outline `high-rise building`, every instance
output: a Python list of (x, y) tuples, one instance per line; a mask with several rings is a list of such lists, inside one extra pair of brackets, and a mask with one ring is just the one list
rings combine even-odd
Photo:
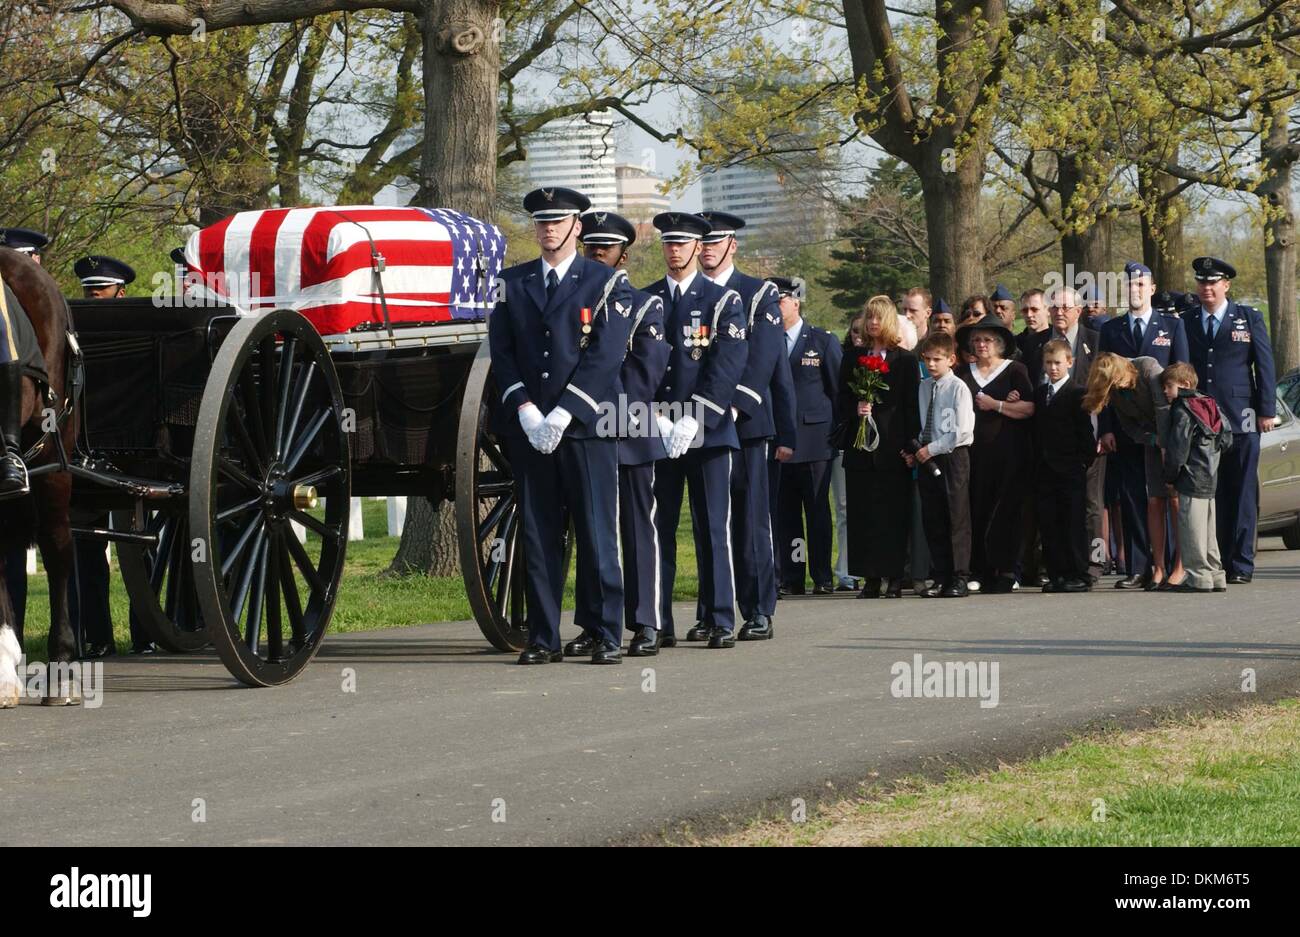
[(616, 167), (618, 190), (618, 212), (635, 224), (651, 220), (655, 215), (670, 210), (670, 199), (659, 191), (662, 180), (641, 166), (630, 163), (618, 163)]
[(777, 236), (788, 240), (794, 231), (804, 240), (821, 240), (834, 235), (834, 214), (831, 206), (820, 192), (820, 174), (813, 168), (795, 178), (791, 173), (766, 166), (745, 164), (706, 171), (700, 179), (703, 209), (729, 212), (745, 219), (746, 224), (737, 237), (743, 243), (774, 243)]
[(527, 146), (527, 170), (530, 183), (533, 187), (568, 187), (583, 192), (591, 199), (593, 210), (617, 211), (619, 203), (616, 169), (616, 121), (602, 112), (553, 121), (530, 137)]

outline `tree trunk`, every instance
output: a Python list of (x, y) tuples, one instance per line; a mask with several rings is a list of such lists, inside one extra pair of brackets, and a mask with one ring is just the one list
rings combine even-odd
[(919, 173), (922, 183), (929, 251), (930, 288), (934, 296), (943, 298), (955, 309), (967, 296), (985, 292), (985, 277), (978, 223), (981, 194), (983, 154), (970, 154), (952, 171), (945, 171), (945, 160), (951, 158), (936, 148), (927, 147)]
[(1152, 270), (1154, 282), (1159, 290), (1185, 291), (1187, 265), (1184, 252), (1182, 198), (1174, 193), (1179, 181), (1167, 173), (1140, 171), (1139, 185), (1143, 208), (1140, 213), (1142, 230), (1143, 262)]
[(1271, 343), (1274, 350), (1277, 373), (1281, 375), (1300, 365), (1300, 325), (1297, 321), (1296, 268), (1297, 260), (1291, 183), (1293, 166), (1300, 154), (1288, 139), (1288, 116), (1294, 98), (1270, 103), (1265, 114), (1269, 125), (1261, 138), (1261, 157), (1269, 173), (1256, 191), (1264, 203), (1266, 215), (1264, 230), (1264, 253)]
[[(492, 219), (495, 194), (498, 75), (500, 63), (497, 23), (499, 4), (493, 0), (429, 0), (422, 15), (424, 112), (424, 145), (420, 165), (419, 190), (412, 204), (457, 209), (485, 221)], [(422, 573), (437, 576), (455, 576), (460, 572), (453, 502), (411, 497), (400, 544), (388, 571), (392, 574)]]
[[(1083, 168), (1072, 154), (1058, 154), (1058, 187), (1063, 222), (1071, 229), (1061, 237), (1062, 275), (1067, 284), (1079, 287), (1091, 286), (1094, 290), (1107, 282), (1106, 275), (1110, 272), (1112, 263), (1111, 242), (1113, 219), (1105, 209), (1098, 210), (1091, 206), (1081, 207), (1074, 204), (1077, 191), (1085, 181)], [(1103, 296), (1109, 305), (1125, 302), (1126, 297)]]

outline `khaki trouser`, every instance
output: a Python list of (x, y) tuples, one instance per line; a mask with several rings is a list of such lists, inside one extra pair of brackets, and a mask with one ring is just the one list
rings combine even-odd
[(1186, 495), (1179, 496), (1178, 534), (1183, 563), (1190, 585), (1199, 589), (1226, 588), (1226, 576), (1221, 560), (1216, 530), (1216, 511), (1214, 498), (1193, 498)]

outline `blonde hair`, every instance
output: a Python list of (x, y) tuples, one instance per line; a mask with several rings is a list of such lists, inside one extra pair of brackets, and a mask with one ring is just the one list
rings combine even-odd
[(1091, 363), (1083, 405), (1089, 413), (1098, 414), (1109, 402), (1114, 389), (1136, 386), (1138, 374), (1136, 366), (1128, 359), (1113, 353), (1102, 353)]
[(896, 304), (887, 296), (882, 294), (871, 297), (866, 303), (861, 313), (856, 317), (851, 326), (851, 330), (856, 330), (866, 344), (869, 340), (864, 327), (871, 318), (876, 318), (880, 323), (879, 342), (887, 348), (899, 347), (901, 340), (901, 332)]

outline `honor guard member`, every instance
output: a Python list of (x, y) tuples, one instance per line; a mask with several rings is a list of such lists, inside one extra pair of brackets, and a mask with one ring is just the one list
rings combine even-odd
[(49, 242), (49, 237), (43, 233), (28, 228), (12, 227), (0, 228), (0, 247), (6, 247), (27, 255), (40, 265), (42, 251)]
[(620, 663), (624, 588), (619, 558), (617, 438), (598, 425), (603, 401), (611, 399), (630, 333), (633, 300), (626, 275), (575, 253), (581, 213), (591, 205), (580, 192), (558, 187), (530, 191), (523, 203), (533, 220), (541, 257), (506, 269), (501, 276), (503, 294), (489, 318), (489, 345), (494, 378), (503, 395), (492, 416), (494, 429), (504, 440), (519, 492), (526, 571), (528, 642), (517, 663), (540, 664), (562, 660), (559, 618), (564, 583), (563, 548), (567, 509), (576, 533), (576, 563), (588, 567), (600, 595), (599, 619), (583, 623), (601, 639), (592, 652), (591, 663)]
[[(1144, 356), (1155, 358), (1164, 368), (1175, 362), (1188, 361), (1189, 349), (1185, 323), (1176, 316), (1154, 311), (1155, 284), (1150, 269), (1137, 261), (1125, 264), (1128, 297), (1126, 314), (1102, 322), (1098, 335), (1098, 353), (1109, 352), (1130, 359)], [(1104, 452), (1112, 453), (1104, 471), (1117, 473), (1128, 576), (1116, 583), (1116, 589), (1142, 588), (1152, 567), (1145, 462), (1145, 447), (1118, 431), (1112, 411), (1108, 408), (1098, 416), (1098, 437)]]
[(676, 570), (676, 536), (684, 490), (689, 484), (700, 592), (709, 649), (734, 648), (735, 602), (734, 566), (730, 516), (733, 454), (740, 446), (732, 404), (747, 361), (746, 324), (739, 293), (715, 285), (697, 272), (700, 241), (712, 227), (701, 215), (673, 212), (658, 214), (652, 222), (659, 231), (668, 275), (645, 289), (664, 301), (667, 338), (671, 352), (657, 399), (661, 405), (660, 428), (667, 441), (667, 457), (656, 465), (655, 489), (662, 572), (661, 617), (663, 628), (662, 647), (676, 646), (671, 600)]
[[(786, 355), (778, 292), (774, 284), (742, 273), (733, 265), (737, 247), (736, 232), (745, 226), (743, 218), (722, 211), (704, 211), (699, 214), (711, 223), (711, 231), (702, 238), (699, 263), (702, 274), (715, 285), (738, 292), (746, 319), (747, 360), (731, 405), (737, 414), (736, 427), (740, 443), (731, 478), (733, 548), (735, 552), (736, 601), (744, 622), (737, 636), (741, 640), (771, 639), (777, 592), (770, 510), (768, 455), (769, 443), (775, 439), (774, 458), (781, 463), (793, 455), (795, 418), (792, 382)], [(705, 640), (707, 628), (702, 601), (699, 610), (699, 624), (687, 634), (687, 641)], [(774, 400), (781, 401), (780, 412), (774, 412)], [(786, 392), (773, 392), (781, 384)]]
[[(658, 653), (662, 631), (660, 619), (660, 548), (655, 524), (656, 508), (653, 490), (656, 460), (664, 457), (665, 447), (653, 410), (656, 392), (662, 381), (669, 356), (662, 299), (633, 288), (632, 332), (620, 372), (617, 392), (613, 400), (620, 431), (618, 447), (619, 530), (622, 552), (625, 628), (633, 635), (627, 656), (653, 656)], [(636, 240), (636, 228), (621, 216), (608, 212), (589, 212), (581, 216), (581, 238), (586, 258), (618, 270), (626, 266), (629, 248)], [(591, 655), (600, 636), (584, 627), (588, 621), (599, 621), (600, 600), (589, 568), (580, 564), (577, 571), (575, 623), (585, 628), (582, 636), (564, 646), (565, 656)]]
[[(104, 543), (97, 541), (74, 539), (74, 587), (70, 591), (70, 614), (78, 629), (83, 658), (98, 658), (116, 654), (109, 601), (110, 573)], [(130, 266), (121, 261), (98, 254), (79, 259), (72, 267), (81, 284), (86, 299), (113, 299), (125, 296), (125, 287), (134, 281), (136, 274)], [(156, 647), (138, 630), (133, 616), (131, 624), (132, 653), (143, 654), (155, 653)], [(93, 526), (107, 526), (108, 519), (105, 514), (88, 519)]]
[[(842, 354), (840, 343), (829, 333), (801, 318), (802, 280), (772, 277), (780, 292), (788, 358), (794, 384), (798, 416), (794, 457), (782, 465), (779, 495), (777, 551), (782, 580), (780, 587), (785, 594), (802, 595), (805, 591), (805, 566), (809, 565), (816, 595), (834, 592), (831, 563), (833, 526), (829, 507), (830, 465), (835, 453), (830, 441)], [(807, 539), (803, 536), (805, 513), (807, 518)]]
[(1236, 269), (1224, 261), (1211, 257), (1199, 257), (1192, 262), (1200, 304), (1198, 310), (1184, 314), (1191, 360), (1198, 377), (1198, 390), (1214, 398), (1233, 431), (1233, 446), (1221, 454), (1215, 504), (1217, 534), (1223, 566), (1230, 584), (1247, 584), (1253, 579), (1258, 498), (1258, 466), (1261, 432), (1272, 431), (1276, 422), (1276, 391), (1274, 358), (1264, 318), (1259, 311), (1228, 299), (1227, 294)]

